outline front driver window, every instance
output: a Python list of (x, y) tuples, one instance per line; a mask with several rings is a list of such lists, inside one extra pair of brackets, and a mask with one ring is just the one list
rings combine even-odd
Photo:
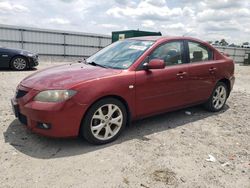
[(153, 52), (149, 57), (149, 60), (154, 59), (161, 59), (165, 61), (166, 66), (173, 65), (181, 64), (183, 63), (182, 58), (182, 42), (171, 42), (164, 44), (159, 47), (155, 50)]

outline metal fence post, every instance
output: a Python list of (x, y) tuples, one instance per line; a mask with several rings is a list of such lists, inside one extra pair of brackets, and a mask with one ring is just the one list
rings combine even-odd
[(24, 30), (22, 29), (20, 29), (20, 33), (21, 41), (21, 48), (24, 49), (24, 41), (23, 34)]
[(236, 56), (236, 48), (234, 47), (234, 48), (233, 60), (235, 60)]
[(65, 58), (66, 54), (66, 33), (63, 33), (63, 38), (64, 42), (63, 40), (64, 51), (63, 55)]
[(98, 43), (99, 51), (102, 47), (101, 46), (101, 37), (97, 37), (99, 38), (99, 45)]

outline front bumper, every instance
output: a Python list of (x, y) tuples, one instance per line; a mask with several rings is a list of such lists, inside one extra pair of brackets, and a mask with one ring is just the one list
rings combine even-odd
[(38, 59), (38, 55), (35, 55), (31, 57), (28, 57), (29, 62), (29, 66), (32, 67), (34, 67), (38, 65), (39, 63)]
[[(82, 118), (86, 110), (86, 106), (79, 104), (72, 99), (65, 102), (55, 103), (48, 103), (33, 101), (33, 97), (39, 92), (37, 91), (19, 86), (22, 90), (27, 89), (27, 94), (22, 97), (17, 99), (16, 97), (11, 100), (12, 107), (14, 112), (16, 116), (22, 124), (25, 124), (27, 128), (31, 130), (32, 132), (51, 137), (74, 137), (78, 136)], [(49, 124), (51, 128), (47, 129), (41, 129), (41, 123)]]

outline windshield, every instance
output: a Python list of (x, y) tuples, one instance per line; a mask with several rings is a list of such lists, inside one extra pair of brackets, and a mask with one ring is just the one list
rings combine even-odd
[(154, 42), (153, 41), (129, 40), (125, 40), (123, 41), (118, 41), (106, 47), (87, 59), (87, 63), (93, 63), (106, 67), (118, 69), (126, 69), (136, 61)]

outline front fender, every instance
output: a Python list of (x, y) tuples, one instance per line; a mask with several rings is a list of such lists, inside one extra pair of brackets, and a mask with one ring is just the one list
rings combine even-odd
[(113, 77), (109, 77), (97, 79), (89, 81), (88, 81), (73, 89), (77, 90), (78, 92), (72, 99), (76, 102), (82, 105), (86, 105), (88, 108), (94, 103), (102, 98), (109, 96), (116, 96), (123, 99), (127, 104), (132, 117), (136, 116), (135, 115), (135, 75), (134, 71), (129, 71), (124, 74), (120, 74)]

